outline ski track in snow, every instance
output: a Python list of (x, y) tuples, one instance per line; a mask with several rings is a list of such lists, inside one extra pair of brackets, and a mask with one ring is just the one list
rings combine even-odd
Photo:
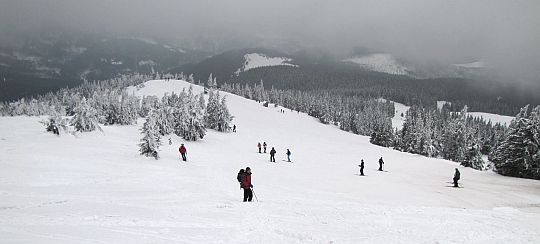
[[(0, 162), (0, 243), (536, 243), (540, 242), (540, 181), (512, 178), (465, 168), (461, 168), (463, 188), (446, 187), (450, 181), (457, 163), (400, 152), (370, 144), (369, 138), (341, 131), (332, 126), (324, 125), (306, 114), (286, 111), (285, 115), (277, 112), (280, 108), (267, 108), (256, 102), (228, 94), (229, 109), (235, 118), (238, 133), (220, 133), (210, 130), (204, 139), (196, 142), (185, 142), (188, 150), (188, 163), (181, 162), (177, 152), (179, 144), (184, 142), (181, 138), (170, 136), (174, 143), (170, 147), (165, 136), (160, 151), (160, 161), (138, 155), (139, 128), (144, 120), (133, 126), (102, 126), (104, 131), (73, 135), (64, 133), (59, 137), (45, 132), (37, 117), (0, 117), (0, 145), (2, 156)], [(236, 180), (237, 170), (247, 166), (252, 167), (254, 190), (260, 202), (241, 203), (242, 193)], [(143, 89), (127, 89), (138, 95), (179, 92), (190, 84), (180, 81), (149, 81)], [(257, 154), (256, 143), (265, 141), (277, 149), (276, 163), (269, 163), (269, 154)], [(357, 177), (359, 160), (364, 158), (366, 177)], [(386, 172), (377, 172), (377, 158), (384, 156)], [(291, 149), (293, 163), (282, 162), (287, 148)], [(194, 86), (196, 93), (203, 90)]]

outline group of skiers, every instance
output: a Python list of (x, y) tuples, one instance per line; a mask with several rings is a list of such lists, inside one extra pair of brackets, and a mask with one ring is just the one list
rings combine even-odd
[[(459, 187), (458, 182), (460, 179), (460, 172), (457, 167), (456, 169), (455, 167), (455, 171), (453, 179), (453, 187)], [(365, 164), (363, 159), (361, 159), (361, 163), (358, 165), (360, 168), (360, 176), (365, 176), (364, 174), (364, 170)], [(382, 157), (381, 156), (378, 162), (379, 162), (379, 167), (378, 171), (383, 171), (383, 168), (384, 162)]]
[[(263, 148), (264, 150), (263, 154), (267, 152), (267, 143), (265, 142), (264, 141), (262, 145), (259, 141), (257, 145), (258, 151), (260, 153), (262, 153), (262, 150)], [(276, 150), (273, 146), (272, 148), (269, 153), (270, 153), (270, 162), (276, 162), (275, 159)], [(287, 162), (291, 162), (290, 159), (291, 153), (289, 149), (288, 148), (286, 153), (287, 157)]]
[[(361, 164), (357, 166), (361, 167), (360, 168), (360, 176), (365, 176), (364, 173), (364, 161), (365, 160), (361, 159)], [(383, 158), (381, 157), (378, 162), (379, 162), (379, 167), (378, 171), (383, 171), (383, 167), (384, 163)]]

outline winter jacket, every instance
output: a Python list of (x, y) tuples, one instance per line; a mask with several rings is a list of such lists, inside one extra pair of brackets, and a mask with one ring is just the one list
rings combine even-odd
[(259, 148), (261, 148), (261, 144), (259, 142), (257, 146)]
[(276, 152), (273, 148), (270, 152), (271, 155), (274, 155)]
[(454, 175), (454, 179), (457, 180), (461, 179), (460, 178), (460, 172), (458, 171), (456, 171)]
[(286, 154), (290, 156), (291, 154), (291, 153), (288, 149)]
[(187, 151), (186, 147), (182, 146), (179, 148), (179, 152), (182, 154), (185, 154)]
[(251, 173), (246, 173), (248, 172), (244, 173), (242, 179), (243, 177), (242, 188), (247, 189), (249, 189), (251, 186)]

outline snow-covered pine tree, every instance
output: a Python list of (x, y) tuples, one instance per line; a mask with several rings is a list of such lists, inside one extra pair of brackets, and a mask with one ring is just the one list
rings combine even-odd
[[(227, 132), (231, 130), (231, 124), (233, 117), (230, 113), (226, 103), (226, 96), (223, 96), (220, 103), (219, 102), (219, 107), (218, 114), (216, 119), (218, 124), (218, 131), (225, 132)], [(219, 91), (217, 97), (219, 98)]]
[(466, 167), (470, 167), (477, 170), (483, 170), (484, 168), (484, 163), (485, 163), (482, 158), (482, 155), (480, 151), (481, 148), (475, 136), (471, 135), (470, 134), (469, 142), (470, 140), (470, 144), (467, 148), (467, 149), (464, 160), (460, 164)]
[(97, 114), (96, 110), (88, 105), (86, 98), (83, 97), (81, 101), (78, 106), (74, 110), (75, 114), (73, 118), (71, 119), (70, 124), (74, 127), (76, 131), (83, 132), (88, 132), (93, 131), (96, 129), (102, 130), (99, 126), (97, 120), (98, 122)]
[(151, 111), (148, 116), (140, 131), (144, 135), (139, 145), (139, 150), (141, 154), (148, 157), (153, 156), (156, 160), (159, 158), (158, 151), (161, 144), (160, 135), (157, 130), (156, 122), (155, 117), (153, 111)]
[(536, 179), (540, 179), (540, 173), (539, 156), (540, 156), (537, 130), (539, 126), (538, 124), (538, 113), (540, 109), (536, 108), (528, 115), (528, 110), (529, 104), (521, 109), (520, 113), (513, 119), (509, 127), (508, 132), (503, 142), (496, 150), (492, 159), (499, 174), (518, 177)]
[(194, 98), (192, 95), (188, 102), (187, 111), (189, 116), (186, 122), (186, 127), (183, 131), (183, 138), (186, 140), (196, 141), (198, 138), (203, 139), (206, 133), (206, 129), (204, 125), (204, 110), (201, 108), (199, 99), (195, 96)]
[(371, 135), (370, 142), (370, 143), (381, 146), (388, 147), (392, 146), (394, 138), (391, 119), (389, 118), (383, 118), (380, 123), (379, 121)]

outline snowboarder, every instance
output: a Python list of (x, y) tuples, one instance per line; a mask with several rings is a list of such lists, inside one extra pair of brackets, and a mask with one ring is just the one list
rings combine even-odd
[(181, 153), (182, 159), (183, 161), (187, 161), (186, 154), (187, 154), (187, 150), (185, 146), (183, 145), (185, 144), (181, 144), (180, 148), (179, 149), (180, 155)]
[(382, 156), (379, 160), (379, 169), (377, 170), (382, 171), (383, 171), (383, 166), (384, 162)]
[(245, 171), (244, 169), (240, 169), (239, 173), (237, 175), (237, 179), (239, 183), (241, 190), (242, 188), (242, 184), (244, 180), (245, 175)]
[(265, 154), (266, 152), (267, 146), (266, 142), (263, 142), (264, 152)]
[(259, 141), (257, 145), (259, 153), (261, 153), (261, 144)]
[(288, 148), (286, 153), (287, 157), (287, 160), (289, 163), (290, 161), (291, 163), (290, 158), (291, 153), (289, 149)]
[(361, 163), (362, 164), (358, 165), (360, 168), (360, 176), (364, 176), (364, 171), (363, 173), (364, 167), (364, 162), (362, 158)]
[(250, 202), (252, 201), (253, 195), (252, 189), (253, 185), (251, 183), (251, 171), (250, 167), (247, 167), (241, 178), (242, 180), (241, 186), (244, 190), (244, 193), (243, 202), (249, 201)]
[(458, 182), (460, 179), (460, 172), (457, 167), (456, 169), (455, 167), (455, 173), (453, 179), (454, 187), (460, 187), (458, 186)]
[(271, 162), (275, 162), (275, 157), (276, 151), (273, 146), (270, 152), (270, 160)]
[(234, 123), (233, 128), (233, 132), (237, 133), (236, 132), (236, 125)]

